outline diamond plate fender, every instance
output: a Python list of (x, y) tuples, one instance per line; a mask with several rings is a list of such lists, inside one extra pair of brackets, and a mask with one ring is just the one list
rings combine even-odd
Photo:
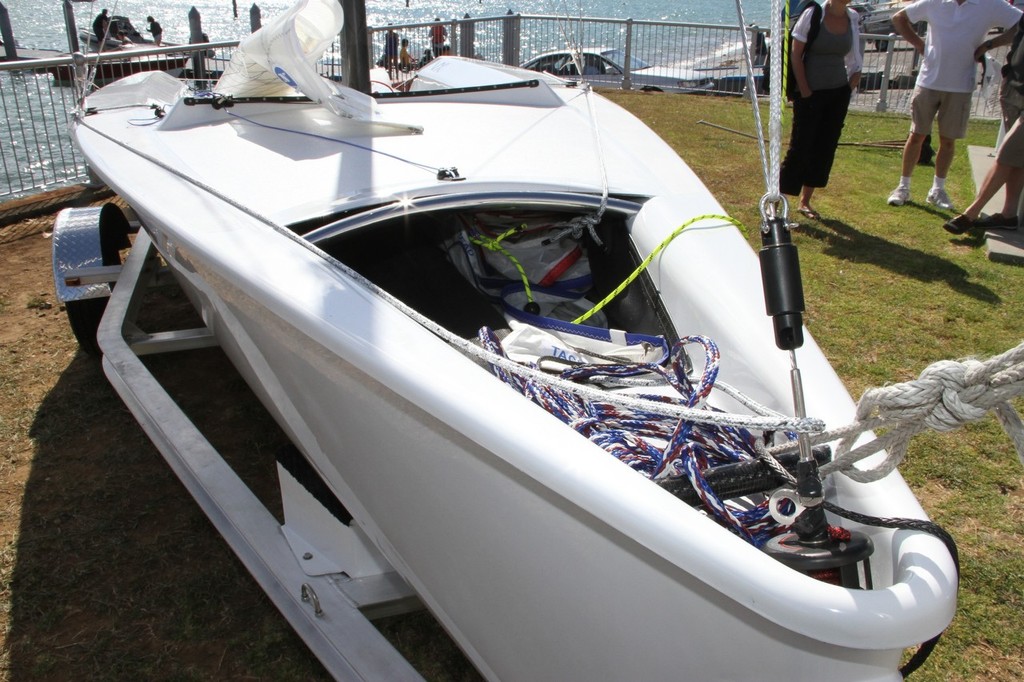
[(110, 297), (110, 285), (106, 283), (94, 283), (74, 285), (68, 283), (68, 273), (101, 266), (120, 265), (119, 250), (131, 246), (127, 236), (131, 229), (130, 223), (117, 205), (108, 203), (101, 207), (71, 208), (61, 210), (55, 221), (52, 239), (52, 258), (56, 293), (58, 300), (63, 302)]

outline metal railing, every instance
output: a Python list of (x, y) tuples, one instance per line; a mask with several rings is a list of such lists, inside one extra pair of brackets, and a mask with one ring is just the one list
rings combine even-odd
[[(0, 161), (4, 174), (0, 182), (0, 199), (35, 192), (50, 186), (86, 180), (89, 171), (68, 133), (70, 119), (83, 90), (140, 70), (162, 69), (184, 78), (196, 89), (207, 89), (228, 61), (237, 41), (145, 49), (87, 55), (84, 65), (96, 79), (74, 74), (72, 56), (0, 63)], [(623, 71), (599, 84), (627, 89), (652, 88), (642, 71), (630, 67), (640, 58), (664, 73), (700, 78), (706, 94), (741, 94), (747, 89), (743, 35), (738, 27), (687, 23), (509, 14), (495, 17), (454, 19), (442, 23), (445, 33), (444, 46), (452, 54), (517, 66), (541, 54), (570, 47), (616, 49)], [(858, 109), (907, 113), (917, 67), (915, 52), (896, 35), (864, 35), (865, 62), (860, 92), (856, 93), (851, 106)], [(391, 29), (407, 41), (412, 64), (408, 70), (392, 73), (392, 80), (412, 78), (423, 63), (433, 57), (432, 32), (436, 21), (369, 28), (370, 63), (384, 65), (384, 34)], [(755, 65), (754, 84), (760, 95), (764, 87), (765, 30), (748, 26), (745, 40)], [(971, 113), (977, 117), (998, 118), (997, 88), (977, 88)], [(323, 75), (339, 80), (341, 72), (340, 47), (336, 41), (318, 65)], [(998, 69), (987, 69), (996, 81)]]

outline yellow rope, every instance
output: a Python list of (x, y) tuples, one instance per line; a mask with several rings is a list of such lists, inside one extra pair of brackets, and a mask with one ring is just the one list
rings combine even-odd
[[(790, 28), (790, 3), (785, 0), (783, 0), (784, 6), (783, 29), (781, 45), (783, 56), (781, 70), (781, 89), (782, 97), (785, 98), (788, 86), (789, 74), (788, 66), (790, 58), (790, 41), (788, 40)], [(780, 115), (780, 120), (784, 121), (785, 115), (785, 107), (783, 106)]]
[(621, 284), (587, 312), (571, 322), (578, 325), (600, 310), (632, 283), (648, 266), (658, 254), (662, 251), (687, 228), (699, 221), (707, 219), (718, 219), (723, 220), (735, 226), (745, 233), (745, 228), (740, 222), (728, 216), (717, 214), (703, 214), (690, 219), (681, 225), (660, 243)]

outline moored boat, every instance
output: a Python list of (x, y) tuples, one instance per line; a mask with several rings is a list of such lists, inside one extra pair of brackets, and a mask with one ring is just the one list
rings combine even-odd
[(108, 50), (98, 54), (94, 53), (84, 57), (81, 65), (63, 63), (46, 66), (46, 71), (53, 76), (56, 85), (72, 85), (81, 73), (82, 79), (87, 79), (95, 85), (103, 85), (133, 74), (154, 71), (164, 71), (176, 77), (181, 76), (185, 68), (193, 57), (190, 53), (166, 53), (159, 49), (142, 49), (133, 45)]

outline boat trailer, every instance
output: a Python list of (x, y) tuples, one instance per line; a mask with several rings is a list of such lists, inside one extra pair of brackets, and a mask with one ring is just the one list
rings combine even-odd
[[(280, 523), (180, 408), (140, 359), (143, 355), (219, 346), (208, 327), (147, 333), (135, 323), (149, 289), (172, 281), (148, 233), (126, 219), (114, 204), (100, 208), (64, 209), (56, 220), (53, 237), (53, 264), (58, 298), (68, 307), (73, 329), (80, 341), (94, 330), (105, 375), (152, 442), (227, 543), (288, 622), (333, 677), (340, 680), (423, 680), (419, 674), (371, 623), (372, 619), (423, 609), (414, 591), (372, 546), (349, 516), (333, 512), (323, 490), (314, 490), (294, 466), (277, 465), (286, 522)], [(124, 265), (113, 265), (111, 251), (128, 244), (126, 232), (138, 232)]]

